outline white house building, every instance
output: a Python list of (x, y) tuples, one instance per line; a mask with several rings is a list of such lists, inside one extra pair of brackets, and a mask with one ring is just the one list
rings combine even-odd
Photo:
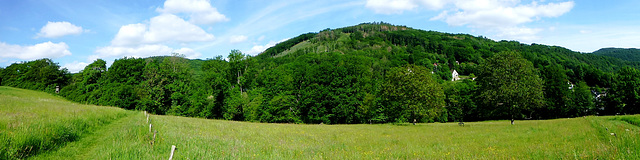
[(459, 73), (455, 70), (453, 70), (452, 73), (452, 81), (460, 80)]

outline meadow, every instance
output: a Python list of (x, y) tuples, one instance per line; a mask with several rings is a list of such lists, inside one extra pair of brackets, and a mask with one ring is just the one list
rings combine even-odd
[[(2, 115), (0, 130), (4, 138), (2, 142), (8, 144), (9, 148), (1, 150), (5, 156), (0, 159), (28, 158), (39, 159), (166, 159), (170, 156), (171, 146), (175, 145), (177, 149), (174, 154), (174, 159), (640, 159), (640, 129), (637, 125), (640, 120), (639, 115), (621, 116), (594, 116), (566, 119), (516, 121), (514, 126), (508, 121), (489, 121), (465, 123), (464, 128), (456, 123), (398, 124), (319, 125), (315, 124), (272, 124), (213, 120), (171, 116), (151, 115), (150, 119), (157, 136), (154, 142), (144, 112), (128, 111), (110, 107), (90, 106), (72, 103), (44, 93), (5, 87), (0, 87), (0, 115)], [(54, 137), (69, 128), (56, 129), (56, 126), (86, 126), (72, 128), (75, 138), (64, 139), (64, 143), (42, 137)], [(39, 144), (48, 144), (37, 152), (22, 152), (30, 143), (22, 142), (29, 137), (39, 137)], [(52, 133), (47, 130), (63, 130)]]

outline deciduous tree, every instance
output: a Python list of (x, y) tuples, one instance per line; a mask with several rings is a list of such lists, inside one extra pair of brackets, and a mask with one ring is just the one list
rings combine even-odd
[(479, 66), (478, 83), (480, 87), (478, 95), (484, 105), (483, 108), (487, 111), (484, 116), (490, 118), (509, 118), (513, 119), (525, 117), (524, 113), (531, 112), (532, 108), (537, 108), (543, 105), (543, 101), (542, 82), (531, 62), (523, 58), (517, 52), (508, 51), (506, 52), (501, 52), (489, 58)]

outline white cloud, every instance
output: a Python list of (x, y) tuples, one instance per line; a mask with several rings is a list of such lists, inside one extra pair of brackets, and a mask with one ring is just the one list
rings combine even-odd
[(64, 22), (49, 22), (44, 26), (42, 27), (40, 31), (37, 35), (36, 38), (42, 37), (49, 38), (54, 38), (61, 37), (66, 35), (81, 34), (84, 30), (80, 27), (72, 24), (68, 22), (62, 21)]
[[(199, 58), (202, 54), (195, 50), (187, 47), (175, 48), (169, 47), (177, 43), (182, 46), (188, 46), (192, 42), (205, 42), (214, 40), (214, 36), (193, 23), (220, 21), (215, 18), (217, 12), (208, 1), (196, 0), (179, 1), (167, 0), (164, 8), (155, 9), (162, 14), (151, 18), (148, 22), (124, 25), (120, 29), (112, 41), (110, 46), (103, 47), (99, 47), (95, 50), (95, 54), (89, 57), (89, 61), (101, 58), (139, 57), (160, 56), (169, 55), (172, 53), (178, 53), (183, 54), (190, 59)], [(193, 13), (190, 22), (186, 21), (173, 13)], [(225, 20), (226, 18), (222, 15)]]
[(471, 1), (458, 2), (454, 3), (455, 9), (454, 13), (450, 14), (446, 11), (445, 11), (430, 20), (443, 20), (448, 24), (454, 26), (461, 26), (468, 25), (475, 28), (480, 28), (511, 27), (534, 21), (543, 17), (557, 17), (570, 11), (573, 7), (575, 5), (573, 1), (557, 3), (549, 3), (545, 5), (540, 5), (535, 1), (527, 5), (522, 5), (516, 0), (469, 0)]
[(230, 20), (226, 16), (218, 12), (216, 8), (212, 7), (209, 0), (166, 0), (163, 8), (157, 8), (156, 11), (163, 13), (170, 13), (175, 14), (184, 13), (189, 14), (190, 18), (190, 22), (197, 24), (211, 24)]
[(100, 58), (111, 58), (132, 57), (136, 57), (140, 58), (141, 57), (160, 56), (171, 55), (171, 53), (177, 53), (184, 54), (188, 58), (199, 58), (202, 54), (190, 48), (186, 48), (174, 49), (165, 45), (153, 44), (155, 45), (143, 45), (132, 47), (111, 46), (98, 48), (95, 52), (98, 54), (90, 56), (89, 60), (94, 60)]
[(441, 9), (451, 1), (449, 0), (367, 0), (365, 7), (373, 10), (377, 13), (386, 14), (400, 14), (404, 11), (409, 10), (413, 10), (420, 7), (423, 7), (430, 10), (437, 10)]
[(72, 63), (65, 64), (61, 67), (66, 68), (67, 68), (69, 72), (74, 73), (78, 73), (79, 71), (84, 69), (89, 63), (75, 61)]
[(423, 8), (433, 10), (441, 10), (437, 16), (431, 18), (430, 20), (441, 20), (452, 26), (464, 26), (492, 33), (499, 37), (528, 41), (537, 39), (537, 34), (544, 29), (526, 27), (525, 24), (539, 20), (542, 18), (551, 18), (560, 16), (570, 11), (575, 5), (574, 1), (569, 1), (556, 3), (550, 2), (543, 5), (544, 1), (533, 1), (528, 4), (522, 4), (521, 0), (462, 0), (458, 1), (448, 0), (367, 0), (366, 7), (377, 13), (386, 14), (400, 14), (404, 11), (413, 10)]
[(233, 35), (235, 36), (231, 36), (230, 39), (230, 43), (238, 43), (246, 41), (248, 38), (247, 36), (241, 35)]
[(367, 0), (366, 4), (364, 5), (368, 8), (373, 9), (376, 13), (387, 14), (399, 14), (406, 10), (412, 10), (418, 7), (417, 1), (411, 0)]
[(41, 58), (56, 58), (71, 55), (71, 52), (67, 49), (69, 48), (67, 44), (63, 42), (53, 43), (51, 41), (37, 44), (29, 46), (24, 46), (7, 44), (3, 42), (0, 42), (0, 51), (2, 51), (2, 54), (0, 54), (0, 58), (15, 58), (23, 60), (33, 60)]
[(138, 44), (143, 43), (144, 39), (145, 32), (147, 32), (147, 25), (139, 23), (135, 24), (131, 24), (125, 25), (121, 27), (113, 40), (111, 41), (112, 45), (119, 46), (137, 45)]
[(150, 44), (170, 42), (186, 42), (209, 41), (214, 39), (214, 36), (206, 32), (201, 28), (182, 19), (172, 14), (164, 14), (151, 18), (149, 24), (141, 24), (141, 23), (125, 25), (121, 27), (118, 33), (112, 41), (112, 46), (134, 46), (144, 44)]
[(508, 39), (518, 39), (525, 42), (531, 42), (540, 38), (536, 35), (543, 30), (538, 28), (517, 27), (502, 27), (504, 28), (500, 28), (495, 32), (499, 32), (497, 34), (498, 37)]
[(271, 41), (268, 43), (264, 45), (255, 45), (248, 51), (243, 52), (246, 54), (248, 54), (254, 56), (264, 51), (269, 48), (274, 46), (279, 43), (287, 40), (289, 39), (285, 39), (275, 42), (276, 41)]
[(200, 57), (202, 54), (190, 48), (179, 48), (181, 49), (173, 50), (172, 53), (177, 53), (182, 54), (186, 56), (186, 58), (193, 59), (195, 59), (200, 58)]

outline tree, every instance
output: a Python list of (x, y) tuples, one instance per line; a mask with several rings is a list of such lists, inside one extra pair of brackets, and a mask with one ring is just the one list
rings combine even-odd
[(575, 86), (573, 90), (572, 102), (571, 106), (575, 106), (575, 111), (571, 112), (575, 115), (568, 115), (571, 116), (585, 116), (589, 114), (595, 110), (595, 106), (593, 94), (592, 94), (589, 86), (587, 86), (586, 82), (578, 82)]
[(570, 96), (569, 84), (568, 78), (564, 69), (559, 65), (556, 64), (547, 66), (542, 69), (542, 75), (544, 79), (544, 94), (546, 101), (546, 107), (539, 113), (548, 118), (556, 118), (559, 116), (565, 116), (574, 115), (570, 113), (575, 106), (569, 104)]
[(447, 112), (450, 119), (454, 121), (463, 122), (465, 118), (469, 115), (473, 115), (474, 110), (475, 112), (476, 106), (474, 99), (474, 94), (477, 88), (476, 82), (469, 79), (465, 79), (460, 82), (446, 82), (445, 93), (446, 97), (445, 101), (447, 105)]
[(237, 50), (232, 50), (229, 55), (228, 57), (229, 63), (229, 72), (228, 77), (229, 75), (230, 82), (235, 82), (240, 91), (239, 93), (240, 95), (242, 91), (243, 93), (242, 86), (245, 82), (245, 78), (243, 76), (243, 75), (246, 70), (247, 66), (245, 61), (247, 58), (241, 51)]
[(398, 122), (407, 122), (416, 119), (421, 122), (426, 122), (433, 121), (442, 111), (445, 105), (443, 89), (433, 78), (431, 74), (427, 71), (425, 67), (413, 65), (405, 65), (407, 66), (391, 68), (386, 74), (386, 80), (384, 84), (382, 93), (387, 106), (389, 107), (389, 114), (390, 118)]
[(617, 113), (622, 112), (630, 114), (640, 113), (640, 71), (634, 68), (626, 67), (617, 72), (618, 74), (613, 86), (609, 92), (609, 95), (612, 100), (610, 103), (614, 106), (614, 110)]
[(4, 68), (0, 67), (0, 87), (2, 84), (3, 79), (4, 79), (2, 75), (3, 75)]
[(480, 64), (478, 77), (477, 79), (480, 86), (479, 91), (479, 96), (483, 104), (484, 109), (488, 112), (484, 116), (490, 118), (510, 118), (512, 119), (524, 117), (523, 112), (531, 112), (531, 109), (539, 107), (543, 104), (542, 79), (536, 74), (536, 70), (533, 66), (532, 63), (521, 57), (518, 53), (509, 51), (496, 54)]

